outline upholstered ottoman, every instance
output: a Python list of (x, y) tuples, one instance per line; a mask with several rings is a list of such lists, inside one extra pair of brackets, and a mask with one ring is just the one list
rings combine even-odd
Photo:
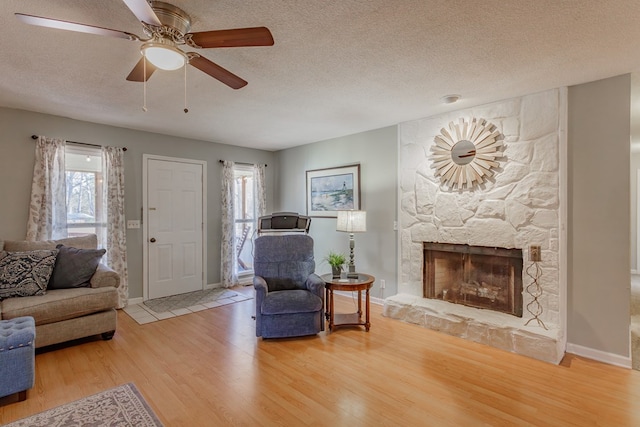
[(35, 323), (33, 317), (26, 316), (5, 320), (0, 320), (0, 398), (17, 393), (17, 401), (22, 401), (26, 399), (26, 391), (34, 386), (35, 376)]

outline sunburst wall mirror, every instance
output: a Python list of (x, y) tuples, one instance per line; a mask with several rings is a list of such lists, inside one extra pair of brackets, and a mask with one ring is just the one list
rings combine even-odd
[(430, 158), (435, 169), (435, 176), (439, 176), (442, 183), (452, 188), (463, 189), (470, 189), (482, 183), (488, 178), (493, 176), (499, 166), (497, 159), (503, 157), (503, 135), (497, 130), (496, 126), (483, 119), (472, 118), (470, 122), (460, 117), (458, 123), (450, 122), (449, 129), (442, 128), (440, 132), (434, 139), (434, 144), (431, 148), (432, 154)]

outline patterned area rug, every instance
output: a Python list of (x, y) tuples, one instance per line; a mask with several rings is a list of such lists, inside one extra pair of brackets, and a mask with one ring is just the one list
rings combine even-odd
[(62, 426), (66, 427), (111, 426), (154, 427), (163, 425), (156, 416), (132, 383), (128, 383), (117, 387), (40, 413), (6, 425), (5, 427), (37, 427)]
[(186, 293), (177, 295), (154, 299), (145, 301), (144, 305), (157, 313), (167, 312), (185, 308), (198, 305), (203, 305), (220, 299), (231, 298), (239, 295), (238, 294), (223, 288), (214, 288), (216, 289), (211, 289)]

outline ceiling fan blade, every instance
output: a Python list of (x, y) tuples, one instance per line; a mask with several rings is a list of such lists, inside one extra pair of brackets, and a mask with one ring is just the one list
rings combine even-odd
[(126, 5), (136, 17), (140, 21), (151, 25), (158, 26), (162, 26), (162, 24), (153, 10), (147, 1), (148, 0), (122, 0)]
[[(141, 82), (148, 81), (151, 76), (157, 68), (152, 64), (143, 56), (134, 67), (126, 79), (127, 81)], [(146, 62), (146, 76), (145, 73), (145, 60)]]
[(188, 54), (189, 58), (189, 64), (234, 89), (239, 89), (247, 85), (249, 83), (227, 70), (205, 58), (197, 54), (191, 52)]
[(139, 37), (133, 34), (121, 31), (71, 22), (36, 16), (18, 13), (14, 13), (16, 17), (27, 24), (71, 31), (81, 32), (98, 35), (122, 38), (130, 40), (140, 40)]
[(185, 34), (185, 39), (190, 46), (197, 48), (241, 47), (260, 46), (271, 46), (275, 43), (272, 35), (268, 28), (264, 27), (254, 27), (250, 28), (244, 28), (223, 30), (219, 30), (191, 33)]

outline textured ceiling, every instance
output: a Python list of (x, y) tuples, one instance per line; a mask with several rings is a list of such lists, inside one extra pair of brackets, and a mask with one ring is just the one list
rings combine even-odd
[[(640, 2), (634, 0), (586, 1), (556, 0), (438, 0), (351, 0), (331, 1), (275, 0), (168, 0), (192, 15), (192, 32), (242, 27), (267, 26), (273, 34), (275, 46), (198, 50), (204, 56), (250, 82), (246, 87), (235, 91), (190, 66), (187, 71), (187, 99), (189, 114), (184, 114), (184, 72), (157, 71), (147, 84), (147, 112), (143, 112), (143, 85), (124, 80), (139, 58), (139, 42), (31, 26), (16, 20), (15, 11), (125, 31), (143, 36), (141, 25), (123, 2), (116, 0), (3, 0), (0, 4), (0, 106), (30, 110), (99, 123), (254, 148), (276, 150), (374, 129), (418, 118), (557, 87), (583, 83), (640, 69)], [(439, 99), (446, 94), (461, 94), (461, 102), (444, 106)]]

